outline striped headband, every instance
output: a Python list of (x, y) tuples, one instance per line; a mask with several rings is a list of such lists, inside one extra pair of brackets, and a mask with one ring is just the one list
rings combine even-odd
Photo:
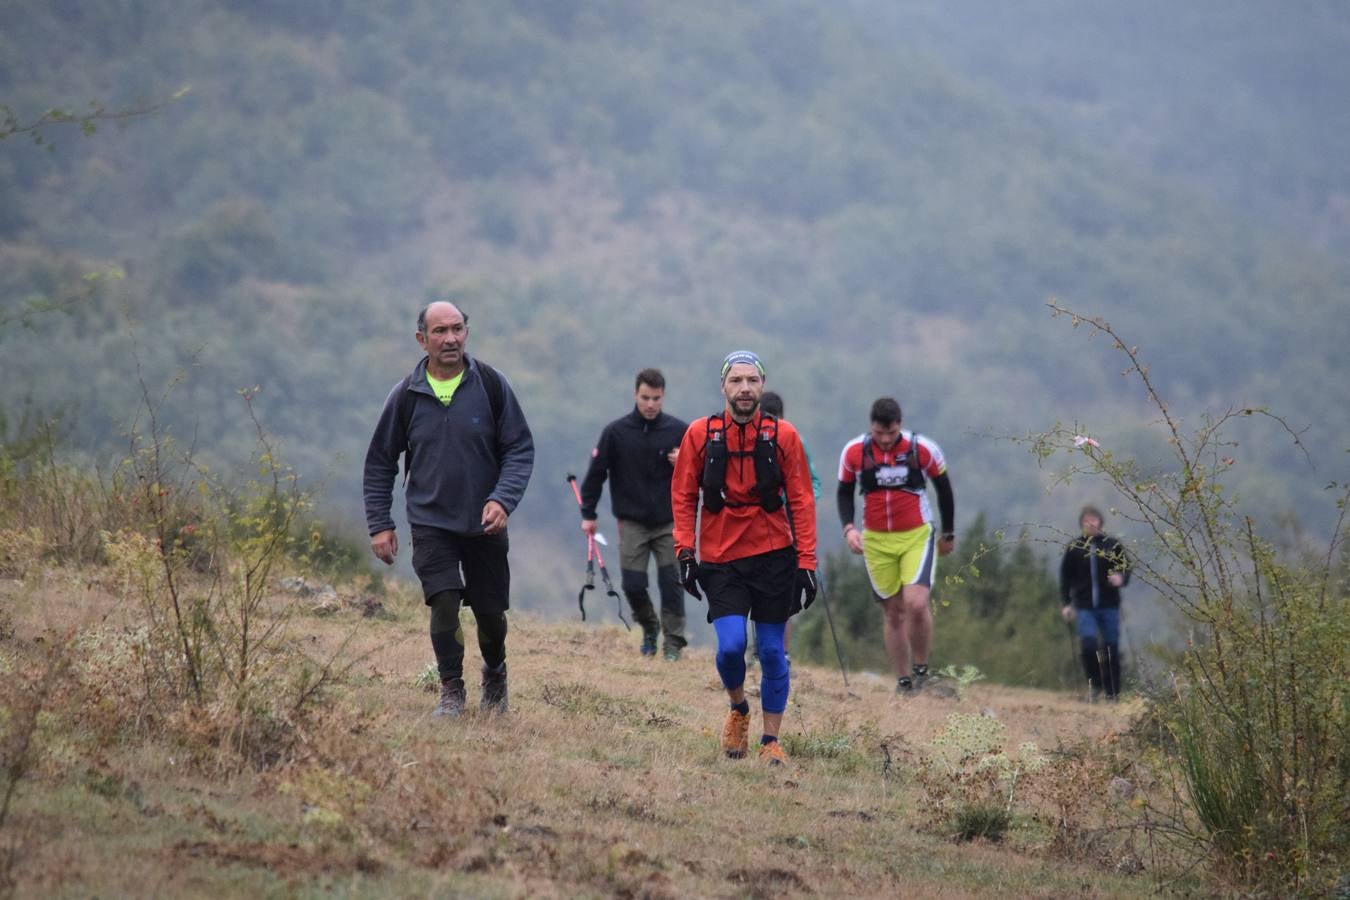
[(754, 365), (762, 379), (765, 375), (764, 366), (756, 354), (747, 350), (737, 350), (727, 355), (723, 361), (721, 368), (721, 379), (725, 379), (731, 367), (737, 364), (745, 364)]

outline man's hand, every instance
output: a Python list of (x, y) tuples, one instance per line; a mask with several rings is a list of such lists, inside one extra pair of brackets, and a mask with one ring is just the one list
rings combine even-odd
[(798, 568), (795, 576), (794, 589), (797, 593), (799, 601), (803, 609), (809, 608), (816, 598), (818, 591), (818, 584), (815, 571), (807, 568)]
[(679, 448), (677, 447), (671, 450), (666, 454), (669, 462), (672, 466), (676, 465), (679, 454)]
[(845, 532), (846, 543), (850, 551), (856, 555), (862, 555), (864, 551), (861, 533), (857, 528), (850, 525)]
[(940, 537), (937, 545), (940, 556), (946, 556), (953, 552), (956, 538), (954, 534), (945, 534)]
[(581, 527), (584, 533), (593, 537), (597, 532), (598, 520), (591, 519), (593, 520), (581, 519)]
[(1107, 577), (1108, 583), (1115, 588), (1119, 588), (1123, 585), (1124, 581), (1123, 575), (1118, 572), (1110, 572)]
[(390, 529), (371, 535), (371, 549), (375, 556), (386, 564), (392, 565), (396, 557), (398, 549), (398, 543), (395, 529)]
[(1067, 604), (1062, 607), (1061, 614), (1064, 621), (1071, 624), (1074, 620), (1076, 616), (1074, 607), (1070, 604)]
[(485, 505), (482, 512), (481, 522), (485, 534), (491, 535), (500, 533), (506, 529), (508, 514), (504, 507), (498, 502), (490, 499)]
[(690, 595), (699, 600), (703, 599), (698, 586), (698, 564), (692, 551), (684, 550), (679, 555), (677, 561), (679, 569), (679, 579), (684, 588)]

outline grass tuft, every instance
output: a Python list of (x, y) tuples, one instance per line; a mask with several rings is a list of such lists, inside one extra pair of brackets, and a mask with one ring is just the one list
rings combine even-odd
[(961, 805), (955, 812), (952, 818), (955, 840), (960, 841), (969, 841), (980, 839), (997, 842), (1002, 840), (1012, 821), (1011, 813), (1002, 804), (991, 802), (978, 802)]

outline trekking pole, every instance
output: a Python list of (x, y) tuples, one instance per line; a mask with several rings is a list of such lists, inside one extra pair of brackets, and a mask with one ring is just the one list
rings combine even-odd
[(1071, 669), (1074, 674), (1071, 678), (1071, 683), (1075, 683), (1082, 666), (1079, 657), (1079, 647), (1074, 622), (1066, 622), (1066, 629), (1071, 648), (1070, 657), (1072, 662)]
[(606, 586), (608, 595), (614, 597), (616, 604), (616, 611), (619, 619), (624, 625), (626, 630), (631, 631), (631, 625), (624, 616), (622, 610), (622, 599), (619, 594), (614, 588), (599, 548), (598, 542), (592, 536), (591, 543), (595, 552), (595, 556), (603, 581)]
[(594, 541), (588, 536), (588, 547), (586, 571), (586, 579), (578, 594), (578, 604), (582, 621), (586, 621), (586, 614), (584, 600), (586, 591), (594, 589)]
[[(578, 603), (581, 610), (582, 621), (586, 620), (584, 601), (585, 591), (594, 589), (594, 574), (596, 565), (598, 564), (603, 581), (607, 589), (607, 595), (615, 598), (618, 618), (630, 632), (631, 626), (624, 616), (622, 610), (622, 599), (614, 587), (600, 551), (596, 535), (587, 533), (587, 548), (588, 546), (586, 581), (578, 595)], [(580, 508), (582, 504), (575, 474), (569, 473), (566, 478)]]
[[(578, 593), (577, 599), (582, 621), (586, 621), (586, 612), (584, 602), (586, 591), (594, 589), (595, 561), (596, 550), (593, 535), (587, 534), (587, 553), (585, 581)], [(580, 506), (580, 497), (575, 482), (575, 476), (569, 473), (567, 477)]]
[(825, 610), (828, 625), (831, 635), (847, 694), (851, 697), (861, 699), (858, 695), (851, 690), (848, 680), (845, 666), (837, 636), (830, 605), (823, 581), (818, 576), (818, 589), (821, 601)]

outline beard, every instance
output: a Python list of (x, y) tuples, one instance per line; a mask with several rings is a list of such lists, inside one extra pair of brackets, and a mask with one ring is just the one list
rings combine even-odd
[(748, 416), (753, 414), (759, 405), (759, 398), (744, 398), (738, 397), (730, 400), (731, 410), (738, 414)]

